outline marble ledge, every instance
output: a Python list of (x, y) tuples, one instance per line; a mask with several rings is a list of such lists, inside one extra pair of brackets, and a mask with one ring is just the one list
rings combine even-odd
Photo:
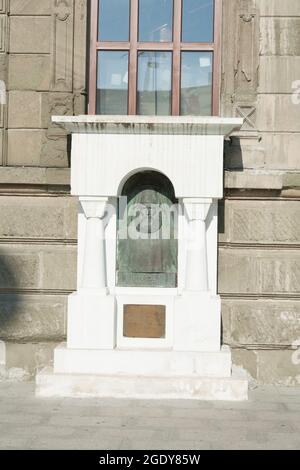
[(210, 135), (227, 136), (241, 128), (243, 124), (243, 119), (237, 118), (203, 117), (197, 117), (189, 116), (185, 117), (165, 116), (112, 116), (90, 115), (83, 115), (79, 116), (52, 116), (52, 122), (73, 133), (85, 133), (134, 134), (191, 135)]

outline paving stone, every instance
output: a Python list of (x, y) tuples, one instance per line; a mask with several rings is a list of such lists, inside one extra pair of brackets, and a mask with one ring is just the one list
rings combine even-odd
[(0, 449), (67, 450), (95, 449), (102, 450), (199, 450), (214, 449), (218, 450), (291, 449), (300, 450), (300, 388), (293, 388), (268, 386), (259, 388), (250, 393), (250, 401), (243, 403), (213, 402), (209, 404), (204, 402), (172, 400), (168, 401), (116, 400), (35, 399), (34, 394), (34, 384), (0, 382)]

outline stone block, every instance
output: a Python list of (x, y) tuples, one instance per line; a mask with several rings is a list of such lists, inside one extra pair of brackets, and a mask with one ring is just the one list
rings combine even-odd
[(292, 96), (294, 95), (283, 95), (266, 94), (258, 96), (258, 129), (262, 132), (286, 132), (290, 133), (295, 132), (300, 132), (300, 106), (293, 103)]
[(237, 138), (233, 137), (230, 142), (225, 142), (225, 168), (228, 169), (257, 169), (265, 167), (266, 152), (264, 147), (257, 139)]
[[(60, 192), (69, 194), (70, 178), (70, 169), (60, 168), (43, 168), (31, 167), (29, 168), (25, 166), (21, 167), (10, 166), (6, 167), (0, 167), (0, 184), (8, 184), (47, 185), (50, 193), (53, 193), (53, 186), (60, 186)], [(23, 131), (29, 134), (34, 131)], [(12, 131), (12, 133), (16, 132), (24, 132), (22, 131)]]
[(42, 55), (24, 54), (20, 55), (10, 54), (9, 59), (9, 86), (10, 90), (23, 90), (44, 91), (48, 91), (50, 87), (50, 59), (49, 55)]
[(36, 242), (38, 239), (49, 240), (76, 240), (77, 236), (77, 199), (68, 197), (36, 197), (0, 196), (0, 210), (1, 214), (0, 223), (0, 239), (34, 239)]
[(4, 130), (0, 129), (0, 166), (3, 165), (4, 159), (4, 147), (5, 139), (6, 135)]
[(12, 16), (10, 19), (10, 53), (44, 53), (46, 54), (50, 53), (51, 22), (51, 17), (25, 16)]
[(255, 351), (243, 349), (232, 349), (232, 362), (234, 367), (247, 372), (247, 373), (252, 379), (257, 380), (257, 352)]
[(281, 171), (256, 170), (252, 169), (246, 169), (243, 171), (238, 170), (236, 171), (233, 170), (225, 172), (225, 188), (236, 189), (240, 189), (244, 190), (247, 189), (254, 190), (252, 189), (277, 190), (282, 190), (283, 186), (283, 172)]
[(281, 244), (300, 244), (300, 209), (298, 201), (270, 201), (245, 200), (241, 201), (233, 200), (225, 200), (224, 227), (224, 233), (220, 234), (220, 241), (226, 243)]
[(278, 0), (259, 0), (258, 5), (260, 12), (261, 16), (287, 17), (295, 16), (295, 17), (299, 16), (299, 0), (290, 0), (286, 1)]
[(68, 292), (76, 290), (76, 247), (71, 246), (24, 245), (2, 244), (0, 251), (0, 284), (3, 290), (16, 290), (39, 289), (53, 291)]
[(27, 1), (21, 0), (10, 0), (10, 15), (51, 15), (51, 6), (52, 0), (25, 0)]
[(53, 353), (57, 343), (48, 342), (40, 343), (34, 343), (20, 344), (12, 342), (8, 342), (6, 345), (7, 353), (7, 362), (6, 366), (9, 374), (9, 369), (16, 369), (23, 370), (28, 377), (33, 377), (46, 366), (52, 363), (53, 359)]
[(291, 347), (293, 343), (300, 339), (300, 302), (295, 300), (235, 300), (223, 299), (222, 306), (223, 338), (223, 342), (234, 348), (246, 347), (247, 348), (276, 348), (281, 347), (286, 348)]
[(265, 149), (266, 168), (273, 170), (273, 169), (284, 170), (289, 170), (300, 169), (299, 153), (300, 143), (300, 133), (288, 133), (284, 134), (268, 133), (262, 133), (262, 144)]
[(76, 246), (59, 246), (47, 247), (43, 246), (41, 252), (41, 270), (42, 274), (41, 285), (43, 289), (51, 290), (66, 291), (70, 292), (76, 290), (76, 280), (77, 266)]
[(5, 341), (0, 340), (0, 367), (6, 365), (6, 346), (4, 342)]
[(18, 246), (6, 246), (2, 245), (0, 249), (0, 284), (2, 289), (34, 289), (38, 287), (40, 282), (40, 265), (38, 251)]
[(270, 93), (274, 94), (279, 93), (291, 94), (293, 91), (293, 82), (300, 80), (299, 76), (300, 66), (300, 57), (292, 56), (260, 56), (260, 67), (259, 72), (260, 76), (259, 85), (259, 93)]
[(299, 294), (300, 265), (300, 254), (298, 249), (272, 249), (271, 250), (240, 248), (229, 249), (225, 248), (220, 248), (219, 253), (219, 290), (221, 294)]
[(50, 167), (59, 168), (68, 168), (70, 165), (70, 156), (69, 147), (70, 137), (58, 135), (51, 131), (51, 133), (47, 132), (44, 137), (42, 145), (42, 150), (41, 155), (40, 166), (50, 168)]
[(300, 172), (292, 172), (290, 173), (286, 173), (283, 178), (283, 184), (285, 188), (300, 188)]
[(258, 381), (263, 384), (276, 384), (286, 386), (300, 386), (300, 350), (266, 350), (262, 351), (257, 351), (258, 369)]
[(62, 341), (66, 335), (66, 297), (62, 296), (24, 295), (20, 294), (4, 295), (0, 295), (0, 324), (1, 338), (7, 341), (25, 342)]
[(39, 128), (46, 128), (48, 124), (48, 95), (45, 93), (41, 93), (33, 91), (9, 91), (8, 126), (10, 129), (19, 128), (23, 129), (26, 128), (34, 129)]
[(26, 166), (30, 167), (35, 166), (39, 166), (42, 147), (45, 136), (45, 131), (36, 129), (24, 130), (20, 129), (16, 130), (10, 129), (12, 130), (8, 130), (8, 153), (7, 160), (9, 166)]
[(261, 55), (292, 56), (300, 56), (300, 17), (288, 17), (282, 18), (274, 17), (262, 17), (260, 23), (260, 31), (261, 35), (260, 52)]

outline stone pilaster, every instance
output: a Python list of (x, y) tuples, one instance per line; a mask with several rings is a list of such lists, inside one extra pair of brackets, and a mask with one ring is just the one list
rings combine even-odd
[(8, 58), (8, 41), (7, 37), (8, 33), (8, 15), (7, 17), (8, 4), (7, 0), (0, 0), (0, 165), (5, 165), (7, 160), (6, 152), (7, 130), (7, 92)]

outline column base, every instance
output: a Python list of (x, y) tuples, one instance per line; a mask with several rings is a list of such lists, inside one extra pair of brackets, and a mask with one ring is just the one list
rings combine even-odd
[(68, 348), (77, 349), (109, 349), (114, 349), (116, 345), (116, 324), (117, 318), (115, 297), (106, 295), (101, 293), (97, 293), (82, 291), (69, 296), (68, 301)]
[(209, 293), (196, 293), (185, 291), (181, 297), (177, 297), (175, 301), (174, 326), (174, 350), (179, 351), (200, 351), (216, 352), (220, 351), (221, 345), (221, 300), (219, 296), (214, 296)]

